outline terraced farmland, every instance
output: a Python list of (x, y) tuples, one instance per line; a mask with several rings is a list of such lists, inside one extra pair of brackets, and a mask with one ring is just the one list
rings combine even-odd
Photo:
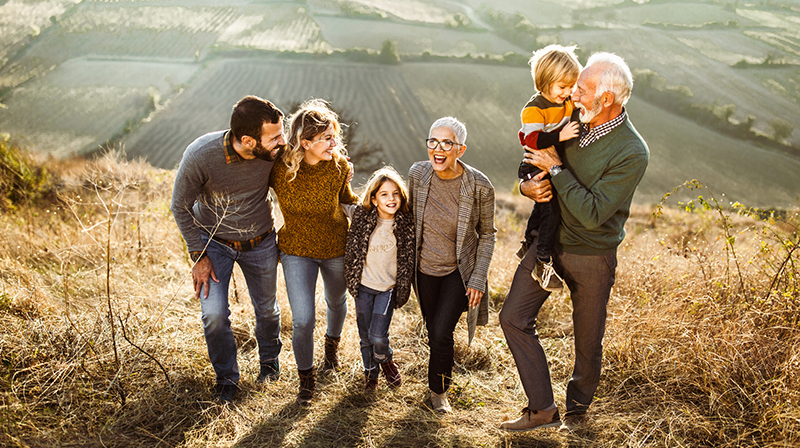
[(6, 63), (10, 55), (22, 48), (25, 39), (33, 38), (40, 33), (42, 29), (50, 25), (51, 17), (58, 17), (81, 0), (58, 0), (35, 2), (16, 0), (9, 0), (0, 5), (0, 68)]
[(195, 64), (152, 62), (137, 60), (122, 61), (118, 60), (74, 59), (58, 67), (45, 78), (36, 80), (14, 90), (6, 101), (7, 109), (0, 108), (0, 129), (25, 138), (31, 146), (58, 156), (66, 156), (85, 153), (87, 149), (95, 148), (122, 133), (125, 128), (137, 123), (155, 107), (159, 107), (180, 89), (181, 84), (188, 82), (198, 68)]
[[(398, 51), (402, 54), (420, 54), (427, 51), (432, 54), (462, 57), (468, 54), (503, 54), (509, 51), (523, 53), (527, 51), (488, 32), (462, 31), (441, 27), (428, 27), (417, 24), (391, 23), (374, 20), (360, 20), (343, 17), (321, 16), (316, 18), (326, 39), (333, 48), (343, 49), (361, 47), (378, 50), (386, 39), (397, 41)], [(359, 30), (358, 34), (351, 32), (355, 27)]]
[(127, 142), (129, 156), (143, 156), (154, 165), (171, 168), (179, 161), (185, 147), (195, 138), (207, 132), (228, 127), (231, 105), (247, 94), (255, 94), (271, 100), (284, 110), (291, 105), (313, 97), (321, 97), (332, 101), (335, 108), (346, 110), (348, 114), (360, 122), (360, 134), (383, 146), (391, 163), (407, 167), (417, 158), (410, 149), (424, 148), (422, 141), (427, 135), (430, 117), (395, 67), (344, 63), (322, 63), (267, 60), (225, 60), (215, 61), (158, 119), (141, 127)]

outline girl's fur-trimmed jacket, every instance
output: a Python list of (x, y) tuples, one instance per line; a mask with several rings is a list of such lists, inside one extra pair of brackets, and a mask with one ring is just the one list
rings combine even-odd
[[(361, 205), (353, 207), (352, 220), (347, 236), (345, 255), (345, 274), (348, 290), (353, 297), (357, 297), (369, 245), (369, 239), (378, 223), (377, 206), (367, 212)], [(410, 214), (399, 211), (395, 214), (394, 231), (397, 247), (397, 263), (396, 284), (393, 290), (392, 297), (395, 308), (401, 308), (409, 299), (415, 266), (415, 243), (414, 220)]]

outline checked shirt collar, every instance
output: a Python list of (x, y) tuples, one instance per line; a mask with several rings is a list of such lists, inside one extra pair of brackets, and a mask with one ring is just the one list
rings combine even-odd
[(624, 107), (622, 113), (617, 117), (607, 122), (589, 129), (588, 123), (581, 123), (580, 128), (580, 136), (579, 147), (583, 148), (591, 144), (611, 132), (614, 128), (618, 126), (626, 119), (627, 113)]
[(231, 139), (231, 131), (229, 130), (225, 133), (224, 140), (224, 145), (226, 164), (245, 161), (234, 149)]

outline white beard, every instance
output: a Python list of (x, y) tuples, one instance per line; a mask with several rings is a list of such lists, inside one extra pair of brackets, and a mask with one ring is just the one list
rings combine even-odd
[(595, 99), (592, 103), (592, 110), (586, 110), (584, 106), (580, 108), (585, 112), (579, 114), (579, 119), (581, 123), (588, 123), (598, 115), (602, 111), (602, 107), (600, 103), (599, 98), (595, 98)]

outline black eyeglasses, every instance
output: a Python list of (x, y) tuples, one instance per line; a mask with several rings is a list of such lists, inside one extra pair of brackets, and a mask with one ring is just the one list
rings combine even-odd
[(449, 140), (440, 141), (434, 138), (430, 138), (425, 140), (428, 149), (434, 150), (439, 146), (443, 151), (447, 152), (451, 151), (455, 147), (459, 147), (463, 145)]

